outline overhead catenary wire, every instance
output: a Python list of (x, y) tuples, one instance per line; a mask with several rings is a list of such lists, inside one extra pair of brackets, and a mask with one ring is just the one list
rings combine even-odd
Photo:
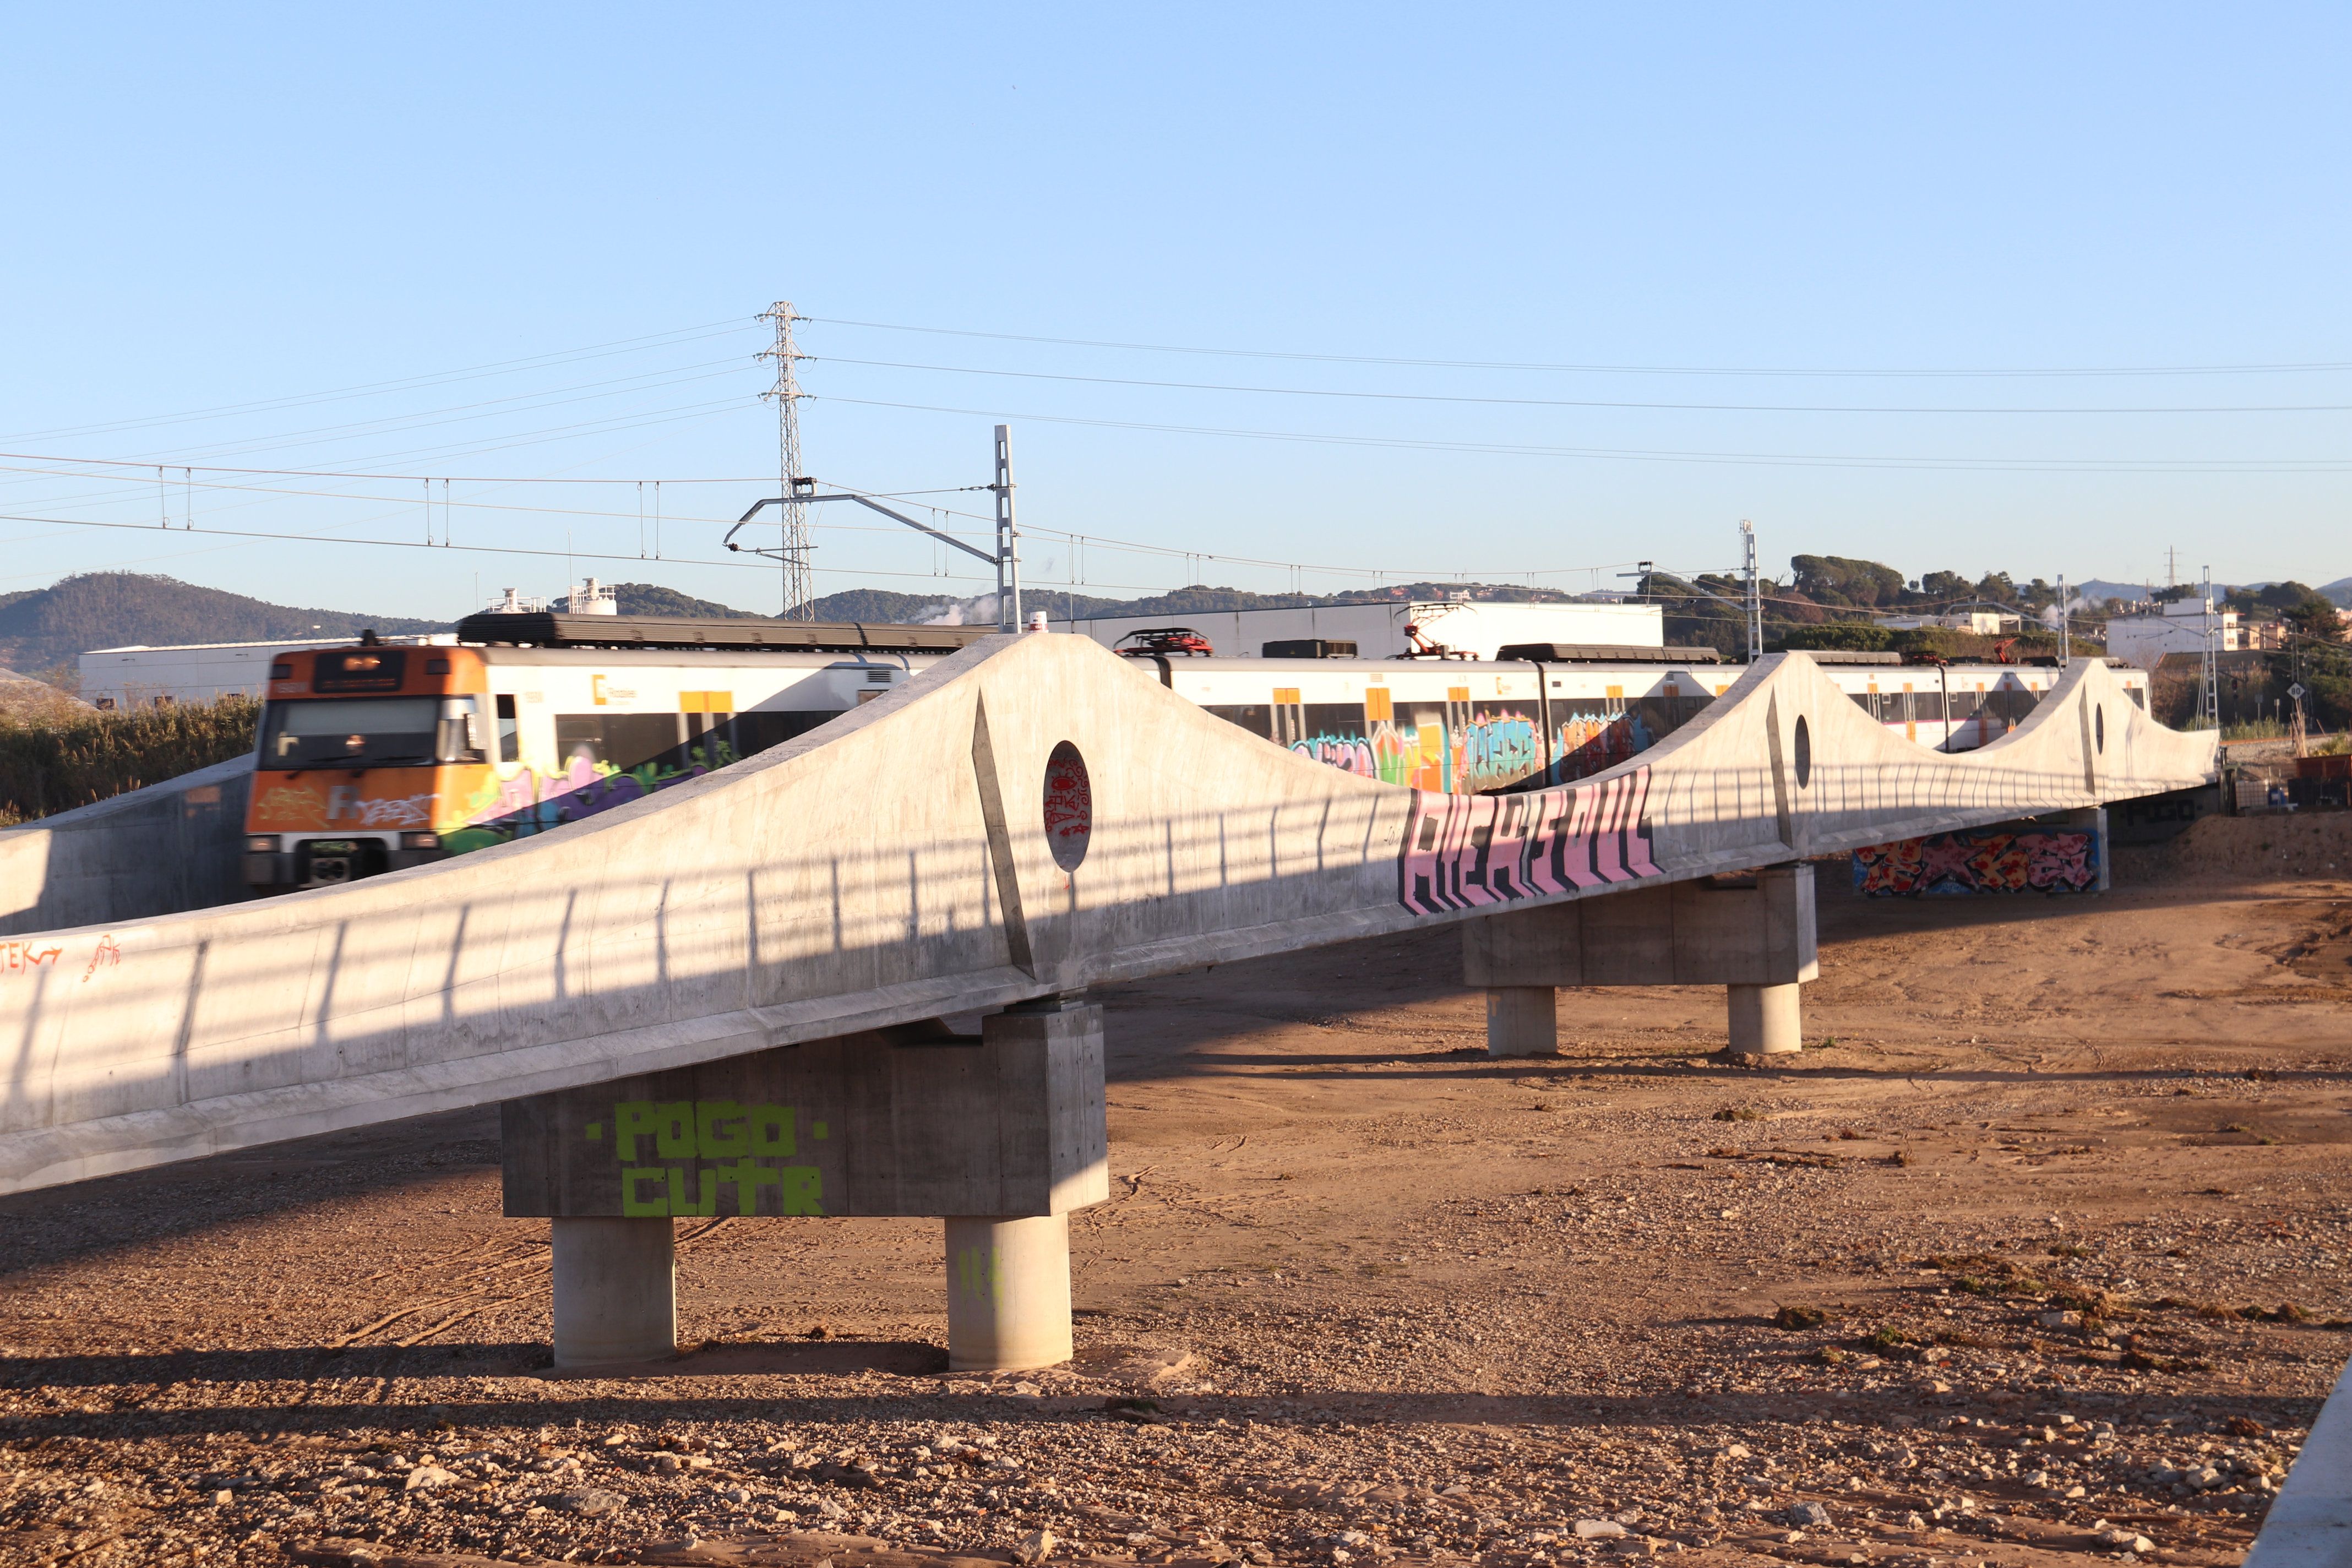
[(1434, 357), (1383, 356), (1111, 341), (804, 316), (800, 319), (815, 323), (869, 330), (1115, 351), (1313, 363), (1496, 371), (1641, 375), (1868, 379), (2016, 379), (2091, 377), (2143, 377), (2352, 372), (2352, 361), (2337, 361), (2123, 366), (1962, 367), (1799, 367), (1677, 365), (1567, 362), (1486, 361)]
[(1980, 458), (1898, 456), (1885, 457), (1599, 447), (1338, 434), (1126, 420), (862, 398), (835, 394), (803, 395), (808, 400), (997, 419), (1162, 433), (1416, 451), (1731, 466), (1809, 467), (1916, 470), (2059, 472), (2352, 472), (2352, 458), (2246, 459)]
[(2254, 405), (1796, 405), (1510, 396), (1188, 382), (1065, 373), (867, 360), (828, 355), (808, 355), (812, 362), (929, 373), (1194, 392), (1349, 400), (1545, 408), (1862, 416), (1982, 416), (2240, 415), (2352, 412), (2352, 403)]

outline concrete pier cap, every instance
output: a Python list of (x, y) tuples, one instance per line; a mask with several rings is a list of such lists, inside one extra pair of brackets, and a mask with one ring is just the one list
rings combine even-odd
[(1499, 1058), (1549, 1054), (1558, 1048), (1557, 986), (1721, 985), (1727, 989), (1727, 1054), (1756, 1056), (1796, 1051), (1801, 1044), (1800, 984), (1818, 977), (1814, 872), (1811, 864), (1797, 862), (1487, 915), (1464, 922), (1465, 982), (1486, 990), (1489, 1056)]

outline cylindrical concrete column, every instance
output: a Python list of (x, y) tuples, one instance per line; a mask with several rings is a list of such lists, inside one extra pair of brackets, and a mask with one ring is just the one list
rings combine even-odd
[(553, 1352), (557, 1367), (568, 1368), (660, 1360), (677, 1353), (673, 1225), (669, 1218), (583, 1218), (551, 1219)]
[(1048, 1366), (1068, 1361), (1073, 1354), (1068, 1228), (1066, 1214), (1034, 1217), (949, 1216), (944, 1221), (948, 1272), (950, 1364), (954, 1371), (1015, 1371)]
[(1556, 988), (1547, 985), (1488, 987), (1486, 992), (1487, 1047), (1491, 1058), (1555, 1055), (1558, 1047)]
[(1763, 1055), (1798, 1052), (1801, 1047), (1801, 985), (1795, 984), (1770, 985), (1736, 984), (1728, 985), (1728, 1051), (1734, 1055)]

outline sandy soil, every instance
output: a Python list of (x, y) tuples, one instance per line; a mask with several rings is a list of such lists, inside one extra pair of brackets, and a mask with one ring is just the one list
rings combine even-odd
[(2352, 1343), (2345, 1148), (2352, 1124), (2352, 849), (2344, 818), (2212, 820), (2172, 847), (2124, 854), (2106, 898), (1864, 902), (1824, 879), (1822, 981), (1808, 989), (1804, 1058), (1763, 1071), (1719, 1065), (1719, 991), (1566, 993), (1562, 1056), (1494, 1064), (1449, 932), (1380, 941), (1108, 991), (1114, 1197), (1074, 1225), (1081, 1360), (1074, 1368), (999, 1380), (944, 1376), (942, 1267), (935, 1222), (682, 1221), (678, 1288), (688, 1355), (635, 1378), (562, 1380), (546, 1370), (546, 1226), (499, 1217), (493, 1116), (449, 1116), (0, 1203), (0, 1564), (571, 1560), (948, 1565), (961, 1557), (1202, 1563), (1570, 1562), (1671, 1552), (1702, 1563), (2031, 1564), (2091, 1556), (2234, 1563)]

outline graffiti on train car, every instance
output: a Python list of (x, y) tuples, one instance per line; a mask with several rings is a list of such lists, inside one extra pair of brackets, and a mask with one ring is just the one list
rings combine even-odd
[(1664, 874), (1653, 859), (1651, 826), (1644, 816), (1650, 771), (1645, 764), (1604, 780), (1516, 795), (1462, 795), (1415, 791), (1400, 855), (1399, 900), (1412, 913), (1430, 914), (1643, 880)]
[(508, 779), (491, 781), (467, 806), (467, 826), (441, 836), (444, 847), (456, 855), (543, 832), (603, 813), (697, 777), (735, 760), (732, 747), (719, 742), (690, 746), (682, 759), (665, 756), (625, 771), (576, 752), (564, 772), (549, 775), (527, 766)]
[(1623, 707), (1570, 716), (1557, 722), (1551, 783), (1566, 783), (1597, 774), (1650, 748), (1660, 737), (1633, 709)]
[(1871, 897), (1909, 897), (2036, 892), (2057, 894), (2095, 891), (2099, 881), (2098, 847), (2095, 834), (2067, 830), (2013, 832), (1977, 830), (1937, 835), (1857, 850), (1853, 857), (1855, 890)]
[(1363, 737), (1326, 733), (1303, 738), (1291, 743), (1289, 749), (1295, 753), (1312, 761), (1367, 778), (1381, 778), (1371, 742)]

